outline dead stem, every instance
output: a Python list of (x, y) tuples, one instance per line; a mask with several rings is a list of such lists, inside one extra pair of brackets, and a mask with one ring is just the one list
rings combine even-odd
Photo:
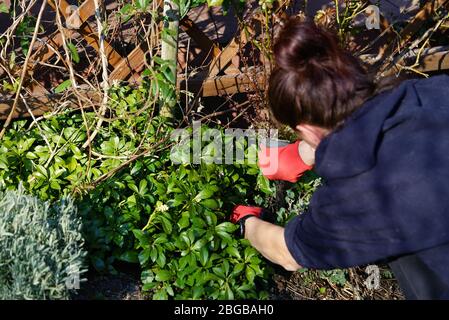
[(17, 107), (20, 96), (20, 93), (27, 73), (29, 60), (31, 56), (32, 50), (37, 37), (42, 16), (47, 3), (47, 1), (43, 0), (39, 12), (34, 30), (33, 35), (25, 61), (22, 70), (16, 94), (13, 105), (0, 133), (0, 140), (3, 137), (12, 119)]

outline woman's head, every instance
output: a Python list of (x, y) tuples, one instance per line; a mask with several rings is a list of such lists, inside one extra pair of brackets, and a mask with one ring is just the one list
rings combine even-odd
[(274, 116), (278, 121), (295, 129), (300, 125), (318, 127), (329, 130), (333, 130), (339, 126), (366, 100), (374, 94), (376, 87), (373, 80), (363, 68), (357, 59), (344, 49), (340, 47), (335, 36), (327, 31), (320, 29), (311, 21), (302, 22), (295, 18), (291, 18), (280, 33), (274, 48), (274, 53), (276, 65), (270, 77), (269, 90), (270, 107)]

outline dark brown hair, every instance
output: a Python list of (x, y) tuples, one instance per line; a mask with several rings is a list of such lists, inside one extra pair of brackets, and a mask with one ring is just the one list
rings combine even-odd
[(270, 77), (269, 86), (269, 99), (271, 110), (275, 118), (280, 122), (294, 128), (301, 123), (316, 125), (329, 129), (334, 129), (341, 125), (352, 113), (376, 92), (376, 86), (372, 76), (370, 76), (357, 59), (339, 45), (336, 36), (318, 27), (311, 21), (301, 21), (297, 18), (290, 18), (281, 32), (274, 47), (274, 53), (276, 65)]

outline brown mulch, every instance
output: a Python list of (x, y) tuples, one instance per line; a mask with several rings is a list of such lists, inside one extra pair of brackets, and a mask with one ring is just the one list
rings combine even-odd
[(386, 266), (379, 266), (380, 272), (380, 276), (379, 287), (375, 289), (369, 289), (365, 283), (368, 277), (364, 268), (355, 268), (346, 270), (348, 275), (346, 283), (343, 285), (335, 284), (326, 277), (322, 276), (319, 271), (315, 271), (309, 270), (305, 272), (299, 272), (289, 273), (280, 271), (275, 274), (273, 279), (275, 284), (270, 295), (270, 299), (289, 300), (403, 300), (404, 298), (397, 282), (392, 276), (391, 272)]
[(140, 269), (138, 265), (126, 264), (117, 266), (117, 274), (103, 274), (92, 271), (87, 274), (87, 281), (82, 282), (80, 286), (81, 288), (71, 298), (75, 300), (141, 300), (145, 299), (145, 295), (141, 292)]

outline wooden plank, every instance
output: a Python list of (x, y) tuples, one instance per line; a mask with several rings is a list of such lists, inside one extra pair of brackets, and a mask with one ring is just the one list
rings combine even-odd
[[(94, 4), (92, 0), (87, 0), (82, 3), (78, 10), (81, 23), (82, 23), (80, 27), (77, 31), (84, 37), (88, 44), (94, 48), (99, 53), (99, 42), (98, 37), (94, 31), (86, 21), (95, 13), (95, 8)], [(113, 67), (120, 62), (122, 58), (109, 43), (105, 39), (105, 52), (109, 62)], [(66, 20), (71, 19), (75, 13), (69, 16), (69, 8), (70, 4), (65, 0), (57, 0), (60, 1), (60, 11)], [(59, 46), (62, 46), (62, 37), (58, 32), (59, 38), (55, 40), (55, 44), (59, 44)], [(48, 2), (55, 11), (57, 8), (53, 0), (48, 0)], [(54, 53), (50, 50), (44, 57), (48, 60)], [(42, 61), (47, 61), (45, 60), (39, 60)]]
[(220, 54), (220, 55), (214, 58), (210, 65), (209, 72), (209, 76), (211, 77), (215, 76), (227, 66), (238, 53), (241, 47), (247, 43), (247, 38), (246, 34), (247, 30), (243, 29), (240, 33), (240, 40), (233, 38), (232, 40)]
[(247, 75), (242, 73), (230, 75), (226, 75), (215, 77), (207, 77), (207, 72), (200, 73), (197, 77), (186, 80), (181, 78), (178, 82), (178, 86), (180, 90), (187, 90), (196, 94), (198, 94), (204, 97), (230, 95), (238, 93), (243, 93), (254, 92), (257, 88), (264, 90), (266, 86), (266, 79), (262, 71), (254, 70), (253, 74), (255, 75), (256, 79), (252, 79)]
[(256, 85), (261, 88), (264, 88), (265, 81), (263, 76), (259, 74), (257, 77), (257, 84), (255, 84), (253, 80), (246, 75), (240, 74), (238, 75), (226, 75), (219, 77), (206, 80), (203, 84), (202, 91), (204, 97), (211, 96), (216, 96), (231, 95), (237, 93), (243, 93), (254, 92), (255, 87)]
[[(39, 117), (61, 106), (61, 100), (63, 96), (62, 94), (54, 94), (50, 95), (38, 95), (27, 97), (27, 103), (34, 117)], [(0, 120), (5, 120), (8, 116), (14, 102), (14, 99), (4, 99), (0, 94)], [(20, 99), (12, 118), (27, 118), (31, 117), (23, 101)], [(77, 98), (72, 95), (64, 98), (64, 102), (68, 102), (68, 108), (75, 110), (79, 109)], [(101, 96), (94, 92), (84, 91), (83, 94), (85, 94), (94, 105), (100, 102)]]
[(202, 32), (190, 18), (186, 17), (181, 20), (180, 25), (181, 29), (189, 35), (198, 45), (206, 54), (206, 56), (212, 53), (213, 57), (217, 57), (221, 52), (220, 48)]
[(125, 80), (128, 75), (134, 71), (139, 72), (144, 67), (145, 63), (145, 52), (146, 44), (141, 44), (145, 47), (138, 46), (125, 58), (124, 58), (116, 65), (114, 70), (110, 73), (109, 77), (110, 81), (117, 80)]
[[(76, 20), (77, 15), (82, 24), (83, 23), (87, 21), (91, 16), (95, 14), (95, 5), (94, 1), (90, 0), (85, 0), (81, 5), (78, 10), (70, 15), (64, 15), (67, 21), (72, 21)], [(64, 1), (66, 0), (62, 0), (61, 3)]]
[[(134, 71), (139, 72), (142, 70), (145, 64), (145, 53), (147, 49), (147, 45), (146, 41), (144, 41), (134, 49), (128, 56), (123, 58), (116, 64), (114, 69), (109, 76), (110, 81), (117, 80), (125, 80), (129, 74), (133, 73)], [(132, 75), (132, 80), (140, 82), (141, 78), (139, 75)], [(155, 4), (157, 7), (161, 7), (165, 1), (161, 0)]]
[[(88, 44), (92, 47), (98, 52), (99, 52), (99, 42), (97, 34), (93, 31), (91, 27), (86, 23), (84, 27), (82, 27), (79, 31), (85, 39)], [(104, 44), (105, 48), (105, 53), (109, 63), (111, 66), (116, 67), (120, 62), (122, 60), (122, 56), (118, 54), (112, 46), (105, 40)]]
[[(411, 21), (401, 32), (399, 36), (399, 43), (396, 41), (391, 41), (386, 49), (383, 54), (383, 58), (396, 54), (403, 49), (405, 45), (409, 42), (416, 33), (420, 31), (423, 24), (431, 17), (433, 12), (444, 6), (448, 7), (449, 3), (449, 0), (429, 0), (421, 9), (415, 16)], [(380, 59), (380, 61), (375, 65), (378, 67), (383, 64), (386, 62), (388, 66), (391, 61), (385, 61), (384, 59)]]
[(446, 52), (439, 52), (432, 54), (427, 55), (423, 57), (420, 63), (420, 65), (419, 70), (425, 73), (438, 71), (449, 70), (449, 51), (444, 51)]
[[(422, 55), (419, 62), (419, 65), (414, 68), (414, 70), (424, 73), (435, 72), (439, 72), (449, 70), (449, 50), (445, 50), (447, 51), (442, 51), (425, 54)], [(392, 76), (396, 73), (400, 71), (400, 65), (406, 66), (414, 64), (416, 60), (416, 56), (412, 56), (402, 60), (400, 64), (401, 65), (397, 64), (393, 67), (387, 70), (382, 76)]]
[[(34, 116), (39, 116), (49, 111), (49, 107), (47, 102), (42, 101), (33, 97), (27, 99), (27, 103), (28, 103), (32, 111)], [(6, 120), (8, 116), (13, 104), (13, 100), (8, 100), (4, 101), (0, 101), (0, 120)], [(27, 110), (23, 102), (19, 102), (15, 111), (13, 115), (13, 119), (18, 118), (24, 118), (31, 117)]]
[[(423, 7), (415, 16), (409, 24), (404, 28), (400, 34), (400, 38), (399, 47), (403, 47), (421, 28), (424, 23), (431, 17), (434, 12), (444, 5), (447, 4), (448, 0), (429, 0)], [(398, 45), (392, 44), (393, 47), (397, 47)]]
[(63, 40), (62, 36), (59, 32), (55, 32), (41, 42), (39, 46), (32, 55), (30, 59), (33, 63), (28, 66), (34, 67), (37, 62), (46, 62), (55, 54), (54, 51), (49, 48), (50, 46), (57, 51), (59, 47), (63, 46)]

